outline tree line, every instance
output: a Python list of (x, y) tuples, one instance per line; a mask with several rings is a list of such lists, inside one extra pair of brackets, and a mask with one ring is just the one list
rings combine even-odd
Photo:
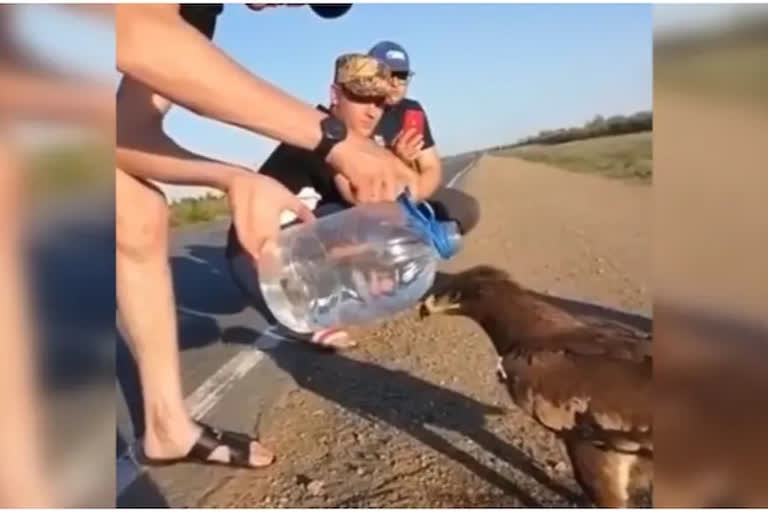
[(552, 130), (544, 130), (535, 135), (524, 138), (515, 143), (491, 148), (496, 150), (507, 149), (530, 144), (554, 144), (605, 136), (627, 134), (652, 130), (652, 111), (642, 111), (628, 116), (618, 115), (605, 118), (601, 115), (596, 116), (582, 126)]

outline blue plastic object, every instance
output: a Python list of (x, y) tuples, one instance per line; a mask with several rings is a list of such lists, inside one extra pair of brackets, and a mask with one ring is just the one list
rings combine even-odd
[(398, 196), (397, 201), (403, 209), (410, 225), (422, 233), (429, 239), (441, 258), (446, 260), (455, 255), (459, 248), (457, 237), (451, 235), (456, 233), (451, 231), (451, 223), (438, 221), (435, 217), (434, 210), (428, 202), (422, 202), (416, 203), (412, 198), (410, 191), (407, 188)]

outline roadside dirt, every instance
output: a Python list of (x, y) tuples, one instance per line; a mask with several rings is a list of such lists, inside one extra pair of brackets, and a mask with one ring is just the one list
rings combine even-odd
[[(361, 347), (342, 354), (323, 354), (307, 348), (282, 343), (271, 355), (276, 364), (292, 375), (297, 385), (261, 418), (260, 438), (279, 455), (274, 466), (260, 471), (222, 469), (221, 478), (194, 507), (495, 507), (580, 505), (580, 496), (561, 448), (554, 437), (515, 408), (494, 375), (495, 359), (489, 340), (471, 321), (460, 318), (433, 318), (420, 322), (414, 310), (358, 335)], [(482, 219), (456, 259), (446, 269), (460, 269), (484, 262), (505, 268), (523, 284), (542, 292), (580, 302), (599, 303), (602, 307), (650, 314), (651, 232), (651, 188), (558, 169), (519, 160), (485, 156), (468, 177), (464, 189), (481, 199)]]

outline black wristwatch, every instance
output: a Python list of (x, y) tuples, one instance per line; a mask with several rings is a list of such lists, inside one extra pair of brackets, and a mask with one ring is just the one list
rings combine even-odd
[(332, 149), (335, 145), (344, 140), (347, 136), (347, 129), (345, 124), (337, 118), (332, 116), (327, 116), (320, 123), (322, 138), (314, 150), (314, 153), (324, 161)]

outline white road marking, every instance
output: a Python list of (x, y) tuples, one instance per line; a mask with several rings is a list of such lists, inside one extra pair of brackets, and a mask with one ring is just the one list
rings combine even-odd
[[(201, 419), (216, 406), (229, 390), (253, 368), (265, 358), (265, 353), (256, 347), (260, 345), (259, 340), (251, 347), (240, 351), (220, 367), (189, 395), (185, 399), (185, 403), (191, 416), (197, 420)], [(129, 446), (124, 454), (117, 461), (117, 496), (121, 495), (137, 478), (142, 473), (143, 469), (135, 460), (133, 446)], [(273, 338), (265, 333), (262, 337)]]
[(185, 403), (192, 417), (198, 420), (204, 416), (222, 399), (225, 394), (235, 383), (243, 377), (256, 365), (265, 358), (264, 352), (257, 348), (253, 347), (239, 352), (217, 370), (214, 374), (209, 377), (191, 394), (185, 399)]
[(123, 454), (117, 459), (116, 476), (116, 496), (120, 496), (135, 480), (141, 472), (141, 468), (136, 461), (133, 452), (133, 447), (129, 446)]
[(467, 165), (452, 178), (446, 185), (447, 188), (453, 188), (457, 181), (467, 172), (473, 167), (478, 160), (479, 162), (479, 157), (476, 157)]

